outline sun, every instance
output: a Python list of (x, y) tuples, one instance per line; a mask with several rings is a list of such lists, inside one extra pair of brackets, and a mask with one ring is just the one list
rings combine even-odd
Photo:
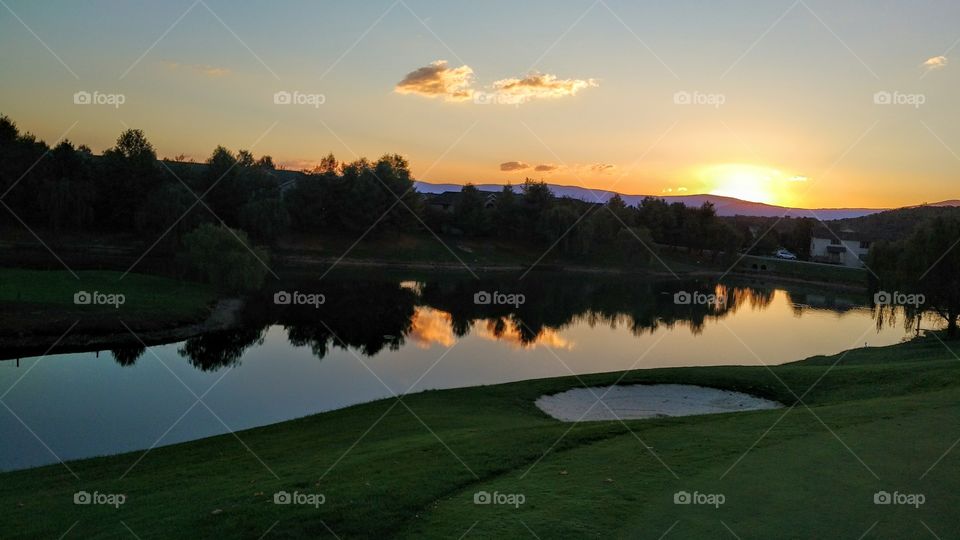
[(785, 175), (779, 170), (767, 167), (747, 164), (719, 164), (702, 168), (700, 175), (710, 194), (731, 197), (747, 201), (771, 204), (782, 204), (784, 199), (783, 186), (786, 180)]

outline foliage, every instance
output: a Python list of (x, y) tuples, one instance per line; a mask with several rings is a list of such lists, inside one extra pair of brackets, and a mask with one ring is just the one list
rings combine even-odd
[(232, 291), (245, 291), (258, 289), (262, 284), (269, 269), (265, 266), (269, 259), (266, 252), (251, 245), (245, 232), (211, 224), (204, 224), (185, 236), (184, 243), (188, 264), (205, 282), (221, 286)]
[[(922, 303), (909, 303), (899, 307), (906, 313), (906, 323), (908, 327), (926, 312), (934, 313), (947, 322), (947, 335), (952, 338), (960, 337), (958, 330), (958, 318), (960, 314), (960, 273), (956, 272), (960, 265), (960, 250), (955, 249), (960, 238), (960, 217), (948, 217), (940, 216), (922, 224), (907, 238), (899, 241), (876, 243), (870, 253), (869, 266), (879, 277), (878, 287), (887, 293), (922, 295)], [(878, 325), (882, 323), (883, 316), (892, 316), (895, 305), (880, 306)]]

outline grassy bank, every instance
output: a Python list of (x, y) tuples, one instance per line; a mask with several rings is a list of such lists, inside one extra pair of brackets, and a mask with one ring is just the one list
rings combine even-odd
[(737, 272), (762, 276), (779, 277), (837, 285), (847, 285), (865, 287), (868, 283), (869, 274), (866, 269), (852, 268), (843, 266), (800, 261), (782, 260), (771, 257), (744, 256), (738, 262), (735, 268)]
[[(532, 405), (536, 397), (580, 385), (573, 377), (415, 394), (399, 401), (385, 400), (238, 433), (142, 452), (68, 463), (76, 478), (62, 464), (0, 475), (0, 537), (87, 537), (110, 538), (134, 534), (143, 539), (176, 536), (269, 538), (341, 537), (474, 537), (591, 537), (604, 536), (658, 538), (666, 532), (682, 538), (727, 537), (732, 530), (741, 538), (810, 537), (924, 537), (928, 527), (942, 538), (960, 535), (960, 526), (954, 517), (960, 482), (960, 454), (944, 454), (960, 435), (960, 361), (934, 337), (892, 347), (863, 349), (776, 367), (722, 367), (643, 370), (627, 373), (623, 382), (691, 383), (745, 391), (791, 404), (802, 394), (805, 404), (788, 409), (696, 417), (570, 425), (550, 419)], [(125, 493), (122, 507), (74, 505), (74, 492)], [(924, 494), (923, 506), (874, 505), (875, 491)], [(273, 504), (273, 493), (280, 491), (324, 494), (322, 506)], [(674, 492), (723, 493), (723, 506), (675, 505)], [(523, 506), (474, 505), (474, 493), (524, 494)], [(587, 385), (616, 382), (620, 373), (583, 376)]]
[(4, 307), (0, 316), (0, 335), (7, 331), (22, 334), (63, 332), (74, 321), (79, 321), (78, 330), (94, 331), (105, 326), (115, 330), (121, 320), (132, 326), (143, 328), (157, 328), (166, 325), (198, 320), (208, 314), (210, 305), (217, 300), (217, 291), (208, 286), (149, 275), (108, 271), (79, 271), (74, 274), (65, 270), (61, 271), (0, 268), (0, 306)]

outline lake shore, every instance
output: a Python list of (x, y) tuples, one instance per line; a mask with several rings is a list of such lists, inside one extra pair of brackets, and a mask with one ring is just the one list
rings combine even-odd
[(116, 319), (102, 321), (100, 325), (78, 325), (68, 332), (59, 336), (39, 335), (0, 336), (0, 361), (45, 355), (108, 350), (129, 347), (150, 346), (182, 341), (209, 333), (235, 328), (239, 323), (244, 301), (239, 298), (224, 298), (217, 301), (207, 317), (197, 322), (187, 323), (172, 321), (162, 322), (153, 329), (134, 324), (125, 328), (117, 329)]
[[(859, 535), (889, 508), (873, 504), (874, 493), (885, 488), (922, 490), (928, 501), (923, 513), (926, 525), (949, 537), (960, 532), (950, 517), (960, 473), (953, 456), (937, 461), (954, 440), (960, 390), (960, 370), (951, 351), (933, 336), (890, 347), (856, 349), (837, 355), (771, 367), (668, 368), (567, 377), (413, 394), (398, 400), (388, 399), (236, 433), (140, 452), (77, 461), (0, 475), (0, 535), (55, 536), (75, 524), (74, 532), (91, 538), (112, 536), (119, 515), (114, 507), (75, 505), (76, 491), (125, 494), (122, 521), (142, 535), (166, 535), (180, 529), (202, 535), (257, 536), (268, 530), (287, 537), (318, 534), (327, 527), (341, 537), (447, 537), (461, 533), (475, 523), (475, 534), (514, 537), (530, 527), (543, 537), (660, 534), (678, 520), (677, 533), (687, 537), (715, 534), (717, 518), (736, 530), (751, 530), (764, 537), (776, 537), (786, 519), (797, 536)], [(585, 386), (617, 384), (689, 384), (739, 392), (784, 403), (789, 409), (690, 417), (569, 424), (551, 419), (534, 405), (538, 397)], [(673, 504), (676, 492), (724, 493), (727, 504), (707, 512)], [(527, 504), (518, 507), (474, 504), (478, 493), (523, 493)], [(881, 522), (881, 533), (905, 538), (918, 533), (915, 518)], [(276, 493), (323, 494), (322, 506), (274, 504)], [(585, 497), (605, 506), (605, 518), (588, 522), (571, 519)], [(756, 521), (755, 508), (764, 506), (779, 520)], [(807, 493), (827, 488), (821, 504), (811, 505)], [(914, 483), (933, 464), (937, 466), (922, 487)], [(809, 471), (831, 470), (830, 480)], [(33, 519), (42, 507), (45, 520)]]

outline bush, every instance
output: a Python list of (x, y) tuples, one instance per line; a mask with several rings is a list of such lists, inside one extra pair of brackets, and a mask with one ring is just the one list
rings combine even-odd
[(202, 280), (225, 288), (232, 291), (244, 291), (257, 289), (263, 284), (267, 271), (268, 253), (251, 245), (246, 234), (241, 230), (235, 230), (207, 223), (200, 226), (187, 235), (184, 240), (187, 262), (191, 269), (199, 274)]

